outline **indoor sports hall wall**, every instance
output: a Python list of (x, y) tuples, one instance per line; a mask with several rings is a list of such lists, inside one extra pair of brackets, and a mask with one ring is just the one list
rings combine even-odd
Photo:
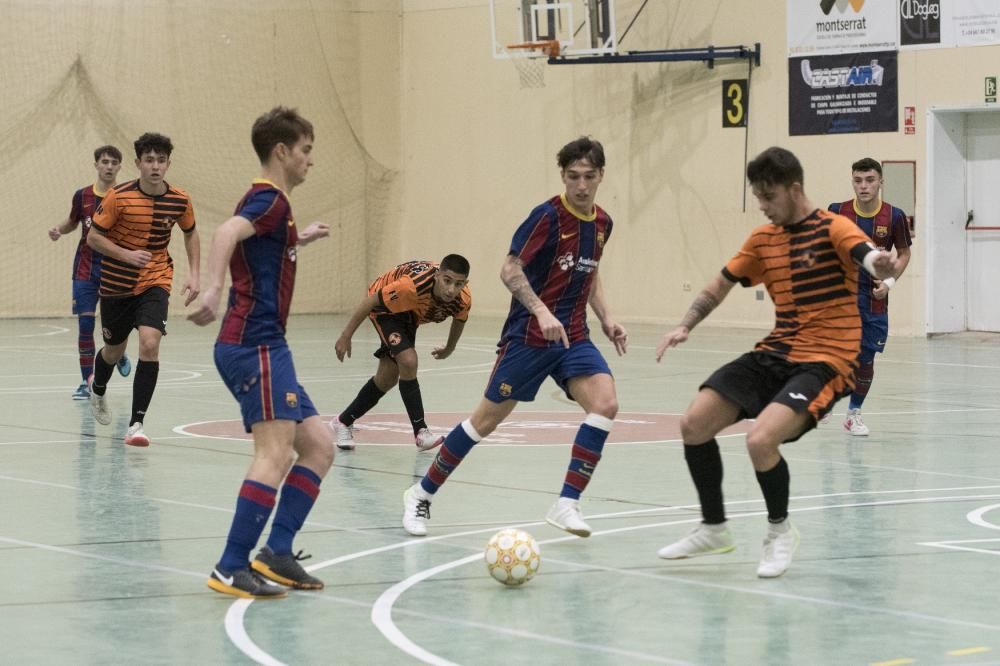
[[(295, 302), (296, 312), (338, 311), (353, 306), (378, 260), (381, 238), (393, 228), (385, 221), (393, 207), (399, 142), (399, 3), (376, 0), (291, 0), (278, 3), (255, 0), (143, 0), (1, 0), (0, 73), (4, 91), (0, 99), (0, 208), (5, 238), (0, 248), (0, 316), (69, 315), (71, 262), (79, 233), (51, 242), (45, 232), (66, 217), (74, 190), (94, 181), (92, 150), (105, 142), (117, 145), (126, 156), (119, 181), (136, 177), (131, 142), (146, 130), (170, 135), (176, 147), (167, 180), (192, 194), (205, 262), (213, 229), (229, 216), (259, 168), (248, 137), (253, 119), (277, 103), (296, 107), (316, 125), (315, 166), (307, 182), (292, 194), (293, 208), (300, 224), (320, 219), (331, 224), (333, 240), (311, 246), (302, 253)], [(179, 231), (175, 231), (170, 250), (182, 279), (188, 266)], [(184, 310), (179, 298), (173, 298), (172, 310), (177, 316)]]
[[(696, 62), (546, 66), (544, 89), (522, 89), (514, 65), (491, 58), (488, 0), (404, 0), (402, 65), (404, 111), (402, 115), (404, 231), (405, 244), (398, 255), (438, 256), (450, 251), (466, 253), (472, 263), (476, 309), (503, 312), (510, 298), (496, 277), (513, 231), (536, 203), (562, 190), (554, 158), (561, 145), (583, 133), (603, 140), (607, 153), (607, 172), (598, 199), (617, 223), (600, 271), (613, 312), (622, 319), (676, 323), (698, 290), (737, 249), (752, 227), (765, 221), (748, 192), (747, 211), (743, 211), (744, 130), (721, 128), (721, 80), (747, 77), (745, 62), (719, 63), (714, 70)], [(924, 334), (924, 225), (925, 111), (931, 105), (982, 105), (984, 76), (1000, 74), (1000, 47), (902, 51), (899, 56), (899, 105), (917, 107), (918, 122), (915, 136), (898, 133), (789, 137), (785, 2), (735, 2), (731, 0), (674, 0), (649, 3), (620, 48), (640, 50), (762, 43), (764, 61), (752, 73), (749, 147), (750, 157), (775, 143), (795, 151), (805, 166), (807, 192), (818, 207), (851, 198), (850, 164), (861, 157), (917, 161), (917, 232), (910, 267), (892, 293), (892, 324), (894, 334)], [(774, 323), (770, 299), (755, 300), (754, 290), (736, 289), (712, 320), (765, 327)], [(639, 8), (642, 0), (618, 0), (619, 26)], [(418, 231), (431, 225), (442, 231), (429, 234)]]

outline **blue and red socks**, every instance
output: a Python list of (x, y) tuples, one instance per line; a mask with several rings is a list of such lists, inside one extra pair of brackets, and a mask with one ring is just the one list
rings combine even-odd
[(849, 405), (849, 410), (860, 409), (866, 398), (873, 381), (874, 371), (874, 361), (866, 362), (862, 361), (854, 372), (855, 388), (850, 396)]
[(590, 413), (586, 417), (575, 437), (570, 461), (560, 496), (572, 499), (579, 499), (581, 493), (585, 490), (602, 455), (603, 448), (614, 421), (602, 415)]
[(79, 362), (83, 383), (87, 382), (94, 369), (95, 345), (93, 336), (95, 325), (95, 315), (79, 315), (78, 320), (78, 340)]
[(472, 425), (470, 420), (466, 419), (453, 429), (447, 436), (430, 467), (420, 483), (423, 490), (430, 494), (434, 494), (469, 452), (482, 438)]
[(256, 545), (273, 509), (277, 492), (276, 489), (256, 481), (244, 480), (237, 500), (236, 509), (222, 557), (219, 562), (219, 568), (227, 573), (248, 567), (250, 553)]
[(307, 467), (296, 465), (290, 471), (285, 480), (267, 544), (275, 555), (291, 554), (293, 540), (305, 521), (315, 502), (320, 490), (321, 477)]

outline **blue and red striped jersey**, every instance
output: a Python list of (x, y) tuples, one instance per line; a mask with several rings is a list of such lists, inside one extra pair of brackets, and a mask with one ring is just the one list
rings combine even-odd
[(103, 255), (95, 251), (87, 245), (86, 241), (92, 225), (92, 218), (103, 197), (95, 191), (93, 185), (88, 185), (76, 191), (73, 196), (69, 219), (80, 226), (81, 234), (74, 258), (73, 265), (72, 279), (99, 282)]
[[(563, 195), (558, 195), (536, 207), (514, 234), (509, 253), (522, 259), (524, 272), (533, 290), (564, 327), (571, 344), (590, 337), (586, 319), (586, 309), (595, 273), (613, 225), (612, 220), (598, 205), (590, 216), (582, 217), (571, 210)], [(544, 339), (536, 318), (516, 298), (512, 298), (510, 310), (501, 335), (500, 346), (511, 340), (518, 340), (527, 345), (540, 347), (559, 345), (561, 341), (549, 342)]]
[[(912, 243), (907, 218), (902, 210), (883, 201), (875, 216), (863, 217), (857, 211), (854, 200), (830, 204), (829, 211), (845, 216), (856, 223), (880, 250), (890, 251), (894, 248), (910, 247)], [(876, 300), (872, 298), (872, 277), (863, 269), (859, 274), (858, 295), (859, 312), (877, 315), (887, 314), (888, 299)]]
[(297, 232), (288, 199), (278, 187), (269, 181), (257, 179), (237, 206), (234, 215), (245, 218), (253, 225), (255, 233), (237, 244), (230, 261), (231, 286), (226, 310), (217, 342), (250, 346), (284, 344), (287, 320), (295, 282)]

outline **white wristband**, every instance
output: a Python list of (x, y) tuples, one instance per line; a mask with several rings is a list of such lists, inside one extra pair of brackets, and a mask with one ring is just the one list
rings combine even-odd
[(896, 281), (894, 277), (889, 277), (882, 280), (882, 283), (886, 288), (891, 289), (894, 285)]

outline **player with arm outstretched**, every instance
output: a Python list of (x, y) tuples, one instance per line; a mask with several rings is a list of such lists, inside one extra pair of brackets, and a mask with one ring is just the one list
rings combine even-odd
[(790, 471), (778, 448), (782, 443), (795, 441), (815, 426), (839, 398), (850, 392), (862, 332), (856, 302), (858, 265), (876, 276), (887, 277), (899, 268), (888, 253), (874, 248), (863, 232), (848, 219), (814, 207), (803, 190), (803, 170), (796, 156), (784, 149), (773, 146), (748, 163), (747, 175), (760, 209), (770, 222), (754, 229), (739, 251), (697, 296), (679, 326), (665, 334), (655, 353), (659, 362), (666, 350), (686, 341), (692, 329), (707, 317), (738, 283), (746, 287), (764, 283), (775, 306), (775, 328), (749, 352), (717, 370), (702, 385), (680, 421), (685, 460), (698, 493), (703, 521), (689, 535), (657, 552), (661, 558), (674, 559), (728, 552), (736, 548), (727, 526), (722, 490), (723, 465), (716, 434), (742, 419), (754, 419), (745, 441), (767, 507), (768, 527), (757, 575), (766, 579), (782, 575), (789, 566), (800, 537), (788, 518)]

